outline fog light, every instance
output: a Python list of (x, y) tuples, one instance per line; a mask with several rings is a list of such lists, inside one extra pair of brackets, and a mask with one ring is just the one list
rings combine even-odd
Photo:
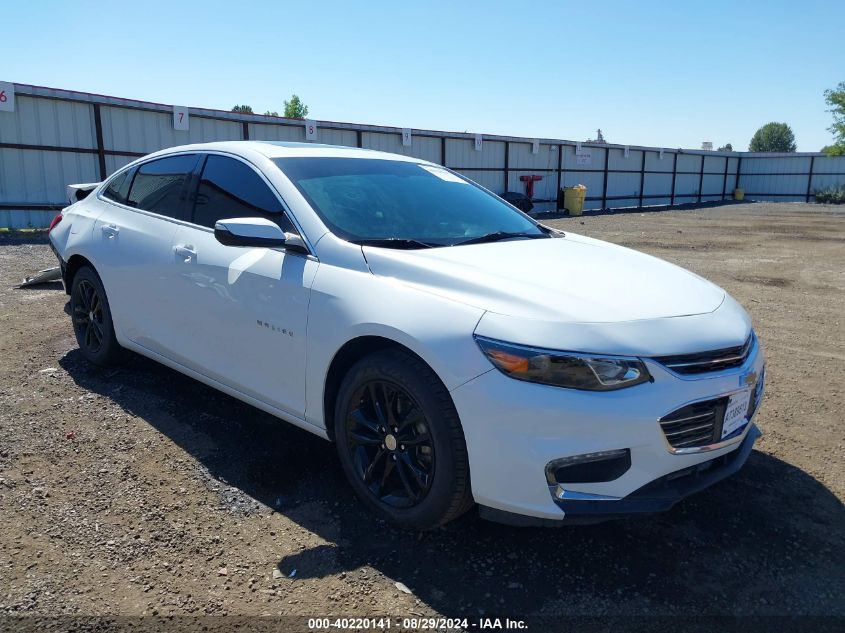
[(549, 486), (556, 486), (560, 484), (587, 483), (599, 483), (612, 481), (620, 477), (629, 470), (631, 464), (630, 449), (625, 449), (589, 453), (556, 459), (548, 463), (545, 469), (546, 478)]

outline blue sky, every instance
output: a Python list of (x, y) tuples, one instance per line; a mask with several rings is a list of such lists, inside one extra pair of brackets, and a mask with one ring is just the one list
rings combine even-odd
[(249, 103), (255, 111), (282, 110), (283, 101), (295, 92), (310, 106), (313, 118), (410, 127), (584, 140), (601, 128), (608, 142), (694, 148), (706, 140), (744, 150), (757, 127), (769, 121), (785, 121), (793, 127), (800, 151), (816, 151), (832, 140), (823, 92), (845, 79), (845, 1), (792, 1), (614, 2), (591, 0), (550, 2), (434, 1), (313, 2), (157, 1), (121, 3), (34, 0), (30, 2), (6, 2), (2, 8), (4, 41), (0, 79), (190, 106), (228, 109), (237, 103)]

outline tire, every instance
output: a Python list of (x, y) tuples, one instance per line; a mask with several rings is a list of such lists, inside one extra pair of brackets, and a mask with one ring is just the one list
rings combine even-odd
[(449, 393), (434, 372), (416, 356), (399, 350), (384, 350), (365, 357), (350, 369), (340, 386), (334, 418), (335, 440), (344, 472), (358, 496), (371, 511), (397, 527), (414, 530), (431, 530), (457, 518), (472, 506), (468, 457), (461, 425)]
[(123, 356), (123, 348), (118, 344), (114, 331), (111, 313), (104, 287), (98, 275), (92, 267), (85, 265), (80, 268), (73, 277), (70, 302), (73, 329), (80, 349), (86, 360), (96, 365), (107, 366), (119, 363)]

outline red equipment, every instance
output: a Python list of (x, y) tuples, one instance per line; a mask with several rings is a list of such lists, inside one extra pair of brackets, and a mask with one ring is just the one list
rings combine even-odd
[(538, 181), (542, 180), (543, 177), (538, 175), (524, 175), (519, 177), (520, 181), (525, 182), (525, 186), (526, 194), (529, 199), (532, 199), (534, 194), (534, 183)]

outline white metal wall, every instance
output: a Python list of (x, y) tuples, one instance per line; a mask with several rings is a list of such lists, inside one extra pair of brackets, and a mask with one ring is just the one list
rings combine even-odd
[(401, 134), (380, 132), (362, 132), (362, 147), (375, 150), (411, 156), (436, 163), (440, 162), (441, 142), (439, 138), (417, 136), (412, 136), (411, 146), (403, 146)]
[[(318, 121), (318, 142), (375, 149), (407, 155), (446, 165), (495, 192), (524, 191), (523, 176), (541, 177), (533, 186), (538, 211), (555, 209), (558, 187), (582, 184), (588, 188), (587, 209), (665, 205), (724, 200), (739, 185), (750, 199), (783, 201), (811, 199), (813, 190), (845, 184), (845, 157), (826, 157), (819, 154), (770, 154), (726, 153), (633, 146), (626, 153), (623, 146), (581, 144), (582, 155), (579, 161), (574, 141), (540, 138), (537, 154), (533, 152), (533, 139), (484, 135), (480, 152), (475, 149), (474, 134), (413, 130), (411, 146), (403, 146), (400, 128)], [(0, 112), (0, 227), (45, 226), (63, 204), (66, 184), (98, 181), (139, 156), (167, 147), (189, 143), (249, 138), (255, 140), (305, 141), (304, 122), (288, 119), (191, 108), (189, 132), (174, 130), (172, 106), (83, 93), (15, 84), (15, 112)]]

